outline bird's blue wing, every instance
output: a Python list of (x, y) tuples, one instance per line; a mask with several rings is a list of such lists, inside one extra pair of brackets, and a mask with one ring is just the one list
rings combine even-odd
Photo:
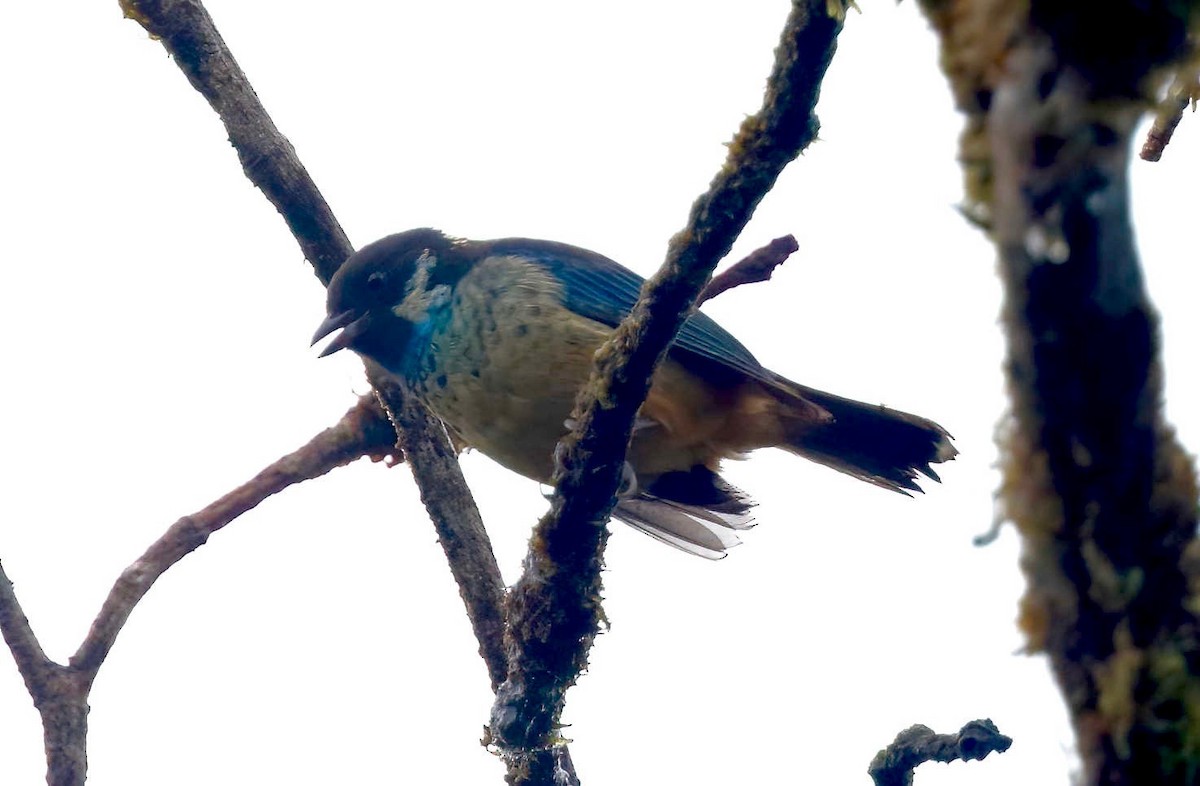
[[(614, 327), (629, 313), (639, 296), (644, 279), (611, 259), (587, 250), (556, 242), (520, 239), (492, 241), (490, 250), (492, 254), (520, 256), (543, 267), (564, 285), (564, 306), (576, 313)], [(670, 352), (671, 356), (686, 367), (718, 384), (735, 384), (745, 375), (771, 384), (775, 379), (736, 338), (705, 314), (695, 313), (683, 325)]]

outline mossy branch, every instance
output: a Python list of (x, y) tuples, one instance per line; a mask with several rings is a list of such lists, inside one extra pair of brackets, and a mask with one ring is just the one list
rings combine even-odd
[(712, 274), (784, 167), (815, 138), (818, 126), (814, 111), (822, 77), (833, 55), (842, 19), (829, 15), (827, 0), (797, 0), (785, 25), (761, 111), (747, 118), (729, 146), (728, 158), (706, 192), (692, 206), (686, 227), (670, 240), (665, 265), (647, 283), (633, 311), (597, 353), (595, 370), (576, 405), (576, 427), (560, 446), (552, 507), (533, 532), (523, 574), (509, 596), (509, 675), (497, 695), (491, 722), (492, 739), (508, 762), (510, 784), (553, 783), (552, 753), (561, 742), (557, 730), (567, 691), (585, 666), (589, 648), (602, 620), (600, 574), (607, 535), (606, 524), (614, 504), (635, 415), (647, 394), (651, 375)]
[(981, 760), (994, 752), (1001, 753), (1007, 751), (1012, 743), (1012, 739), (1002, 734), (989, 718), (968, 722), (956, 734), (937, 734), (924, 725), (917, 724), (899, 733), (891, 745), (877, 753), (867, 769), (876, 786), (912, 786), (915, 768), (924, 763)]
[[(287, 139), (278, 131), (199, 0), (121, 0), (122, 10), (162, 43), (193, 86), (206, 98), (225, 126), (248, 179), (261, 190), (282, 215), (322, 283), (326, 283), (354, 249)], [(369, 364), (366, 375), (400, 431), (400, 443), (405, 447), (414, 476), (446, 552), (492, 680), (496, 684), (505, 671), (501, 641), (503, 582), (481, 519), (443, 429), (422, 408), (409, 404), (396, 383)], [(430, 439), (448, 444), (429, 445)]]
[(1193, 62), (1200, 2), (1028, 3), (959, 3), (924, 1), (942, 39), (942, 60), (960, 106), (969, 116), (962, 152), (973, 215), (984, 217), (999, 251), (1012, 416), (1003, 431), (1001, 503), (1024, 539), (1022, 566), (1029, 581), (1019, 617), (1033, 652), (1047, 652), (1075, 725), (1085, 784), (1192, 783), (1200, 767), (1200, 632), (1196, 615), (1195, 566), (1185, 556), (1194, 541), (1197, 522), (1196, 470), (1164, 419), (1158, 317), (1146, 294), (1130, 221), (1128, 171), (1135, 125), (1182, 63)]
[(696, 302), (697, 307), (703, 303), (733, 288), (747, 284), (768, 281), (777, 267), (783, 264), (800, 247), (793, 235), (787, 235), (776, 239), (756, 250), (711, 279), (700, 294)]

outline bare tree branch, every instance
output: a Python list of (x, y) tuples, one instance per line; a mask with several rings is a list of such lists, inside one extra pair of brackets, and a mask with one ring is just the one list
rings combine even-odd
[(784, 28), (761, 111), (746, 119), (730, 146), (727, 161), (706, 192), (693, 205), (686, 228), (671, 239), (663, 268), (648, 282), (631, 314), (597, 353), (596, 369), (577, 403), (577, 426), (561, 445), (551, 511), (536, 525), (522, 576), (509, 595), (509, 675), (497, 695), (492, 718), (492, 737), (508, 762), (510, 783), (554, 783), (553, 751), (561, 742), (556, 732), (567, 689), (586, 665), (587, 653), (601, 621), (600, 573), (607, 534), (606, 523), (613, 507), (634, 417), (647, 392), (651, 375), (720, 259), (725, 256), (757, 205), (783, 169), (815, 137), (818, 126), (813, 110), (841, 25), (840, 15), (830, 15), (827, 0), (797, 0)]
[(460, 465), (441, 423), (420, 410), (421, 405), (411, 396), (389, 403), (388, 408), (403, 425), (397, 429), (410, 462), (426, 467), (426, 471), (415, 475), (422, 501), (429, 512), (465, 605), (494, 691), (508, 672), (504, 646), (504, 584), (482, 521), (472, 499), (457, 490), (466, 486)]
[(14, 587), (4, 570), (2, 561), (0, 561), (0, 632), (13, 656), (19, 671), (31, 695), (42, 693), (42, 686), (50, 679), (48, 674), (54, 663), (46, 656), (17, 598)]
[(214, 532), (274, 494), (298, 482), (317, 477), (365, 455), (377, 460), (395, 455), (395, 432), (372, 397), (364, 397), (334, 426), (320, 433), (303, 447), (273, 463), (249, 481), (197, 513), (179, 520), (118, 578), (80, 647), (65, 667), (45, 656), (18, 602), (12, 586), (0, 565), (0, 627), (43, 722), (48, 768), (48, 783), (52, 786), (82, 786), (86, 777), (87, 699), (94, 679), (133, 609), (163, 572), (201, 545)]
[(988, 16), (985, 3), (962, 15), (944, 3), (924, 2), (943, 38), (943, 60), (962, 108), (972, 115), (962, 155), (976, 170), (968, 175), (968, 194), (990, 216), (1006, 295), (1004, 312), (1012, 418), (1004, 438), (1002, 504), (1024, 539), (1022, 566), (1029, 582), (1020, 613), (1031, 651), (1048, 653), (1076, 728), (1085, 784), (1192, 783), (1200, 765), (1200, 629), (1196, 615), (1195, 564), (1185, 558), (1198, 524), (1195, 468), (1164, 419), (1157, 315), (1146, 294), (1130, 224), (1128, 172), (1132, 135), (1149, 97), (1159, 95), (1166, 67), (1189, 55), (1189, 33), (1200, 21), (1200, 3), (1131, 2), (1081, 6), (1046, 1), (1011, 5), (1005, 17)]
[[(248, 178), (260, 188), (285, 219), (320, 280), (325, 284), (354, 249), (290, 144), (276, 128), (199, 0), (121, 0), (122, 9), (161, 42), (198, 92), (204, 96), (223, 121)], [(451, 566), (493, 685), (497, 685), (507, 670), (501, 641), (504, 586), (483, 522), (440, 423), (406, 397), (395, 381), (368, 363), (367, 376), (392, 419), (421, 494)], [(564, 752), (560, 765), (570, 769), (570, 759)]]
[(1195, 67), (1177, 74), (1165, 100), (1161, 104), (1141, 149), (1140, 156), (1143, 160), (1154, 162), (1160, 161), (1165, 148), (1169, 143), (1187, 108), (1191, 106), (1194, 112), (1200, 93), (1200, 82)]
[(1188, 106), (1192, 104), (1192, 98), (1185, 96), (1176, 96), (1168, 99), (1156, 117), (1153, 125), (1147, 134), (1139, 155), (1144, 160), (1152, 162), (1160, 161), (1165, 148), (1169, 143)]
[(710, 280), (697, 299), (697, 306), (731, 289), (744, 284), (768, 281), (776, 268), (787, 260), (799, 247), (793, 235), (787, 235), (776, 239), (750, 254)]
[[(343, 260), (354, 250), (290, 145), (274, 125), (201, 4), (195, 0), (123, 0), (122, 9), (160, 40), (195, 87), (209, 102), (224, 123), (248, 178), (259, 187), (284, 217), (321, 281), (326, 284)], [(433, 511), (443, 543), (464, 544), (454, 554), (462, 554), (465, 548), (483, 549), (472, 556), (476, 566), (455, 570), (455, 575), (485, 576), (490, 585), (484, 593), (461, 587), (465, 599), (476, 598), (481, 604), (467, 607), (477, 634), (495, 627), (491, 622), (502, 615), (495, 599), (502, 597), (503, 586), (482, 522), (451, 452), (440, 448), (418, 451), (422, 458), (410, 462), (423, 496), (447, 502), (456, 496), (453, 515), (442, 519)], [(404, 396), (395, 383), (375, 368), (368, 368), (368, 377), (396, 421), (434, 439), (445, 439), (440, 426), (429, 422), (424, 410), (404, 405)], [(480, 638), (481, 652), (495, 647)], [(494, 658), (485, 658), (495, 674)], [(404, 437), (404, 442), (412, 449), (414, 440)]]
[(273, 123), (245, 75), (233, 57), (202, 3), (197, 0), (118, 0), (126, 17), (136, 21), (161, 43), (195, 89), (208, 101), (223, 123), (248, 179), (259, 188), (282, 215), (321, 282), (325, 284), (354, 249), (292, 146)]
[[(353, 248), (291, 146), (274, 125), (204, 9), (198, 0), (122, 0), (122, 8), (161, 42), (196, 89), (205, 97), (224, 123), (248, 178), (259, 187), (284, 217), (320, 280), (326, 284)], [(457, 580), (493, 682), (505, 669), (497, 659), (498, 645), (491, 641), (502, 615), (503, 584), (480, 516), (463, 479), (452, 450), (441, 445), (418, 448), (415, 436), (400, 437), (410, 455), (409, 462), (424, 499), (438, 503), (428, 508)], [(369, 365), (367, 375), (396, 424), (428, 439), (446, 441), (441, 427), (422, 408), (405, 404), (403, 393), (393, 380)], [(486, 582), (482, 588), (463, 586), (463, 580)]]
[(937, 734), (924, 725), (917, 724), (899, 733), (891, 745), (877, 753), (867, 769), (876, 786), (912, 786), (915, 767), (930, 761), (943, 762), (981, 760), (993, 752), (1004, 753), (1011, 745), (1012, 739), (1000, 733), (990, 718), (968, 722), (956, 734)]
[(118, 578), (84, 640), (68, 663), (72, 669), (94, 675), (107, 656), (118, 634), (135, 606), (164, 572), (189, 553), (204, 544), (212, 534), (269, 497), (297, 483), (317, 477), (366, 455), (380, 457), (394, 451), (395, 433), (371, 397), (363, 397), (336, 425), (320, 433), (301, 448), (279, 459), (246, 483), (192, 515), (181, 518)]
[(42, 721), (47, 768), (47, 783), (51, 786), (82, 786), (86, 775), (87, 696), (91, 680), (59, 665), (46, 656), (17, 599), (13, 586), (0, 563), (0, 630), (11, 652)]

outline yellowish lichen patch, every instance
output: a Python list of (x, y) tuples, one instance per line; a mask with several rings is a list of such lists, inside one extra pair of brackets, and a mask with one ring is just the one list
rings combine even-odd
[(142, 26), (148, 33), (153, 41), (161, 38), (151, 30), (152, 20), (142, 11), (138, 4), (137, 0), (119, 0), (119, 4), (124, 17), (133, 20)]
[(1117, 756), (1123, 760), (1130, 756), (1129, 733), (1135, 723), (1137, 712), (1137, 704), (1134, 698), (1134, 689), (1145, 660), (1145, 654), (1133, 644), (1131, 635), (1123, 623), (1116, 631), (1114, 637), (1114, 652), (1107, 660), (1095, 666), (1093, 672), (1098, 694), (1097, 707)]

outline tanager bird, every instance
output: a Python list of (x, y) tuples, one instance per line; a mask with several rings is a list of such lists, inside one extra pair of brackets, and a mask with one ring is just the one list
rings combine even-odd
[[(395, 376), (465, 443), (513, 471), (543, 483), (551, 482), (555, 445), (569, 430), (575, 397), (591, 372), (593, 355), (637, 300), (644, 278), (600, 254), (561, 243), (520, 238), (479, 241), (456, 239), (432, 229), (415, 229), (380, 239), (347, 258), (328, 286), (327, 317), (318, 328), (312, 343), (338, 332), (320, 355), (350, 348)], [(931, 465), (956, 456), (949, 434), (932, 420), (807, 388), (763, 367), (741, 343), (709, 317), (697, 311), (687, 319), (658, 369), (636, 420), (626, 466), (627, 479), (613, 516), (671, 545), (706, 558), (718, 558), (739, 541), (733, 531), (753, 525), (750, 498), (719, 476), (720, 462), (765, 447), (780, 448), (881, 487), (903, 493), (918, 491), (917, 473), (939, 480)]]

